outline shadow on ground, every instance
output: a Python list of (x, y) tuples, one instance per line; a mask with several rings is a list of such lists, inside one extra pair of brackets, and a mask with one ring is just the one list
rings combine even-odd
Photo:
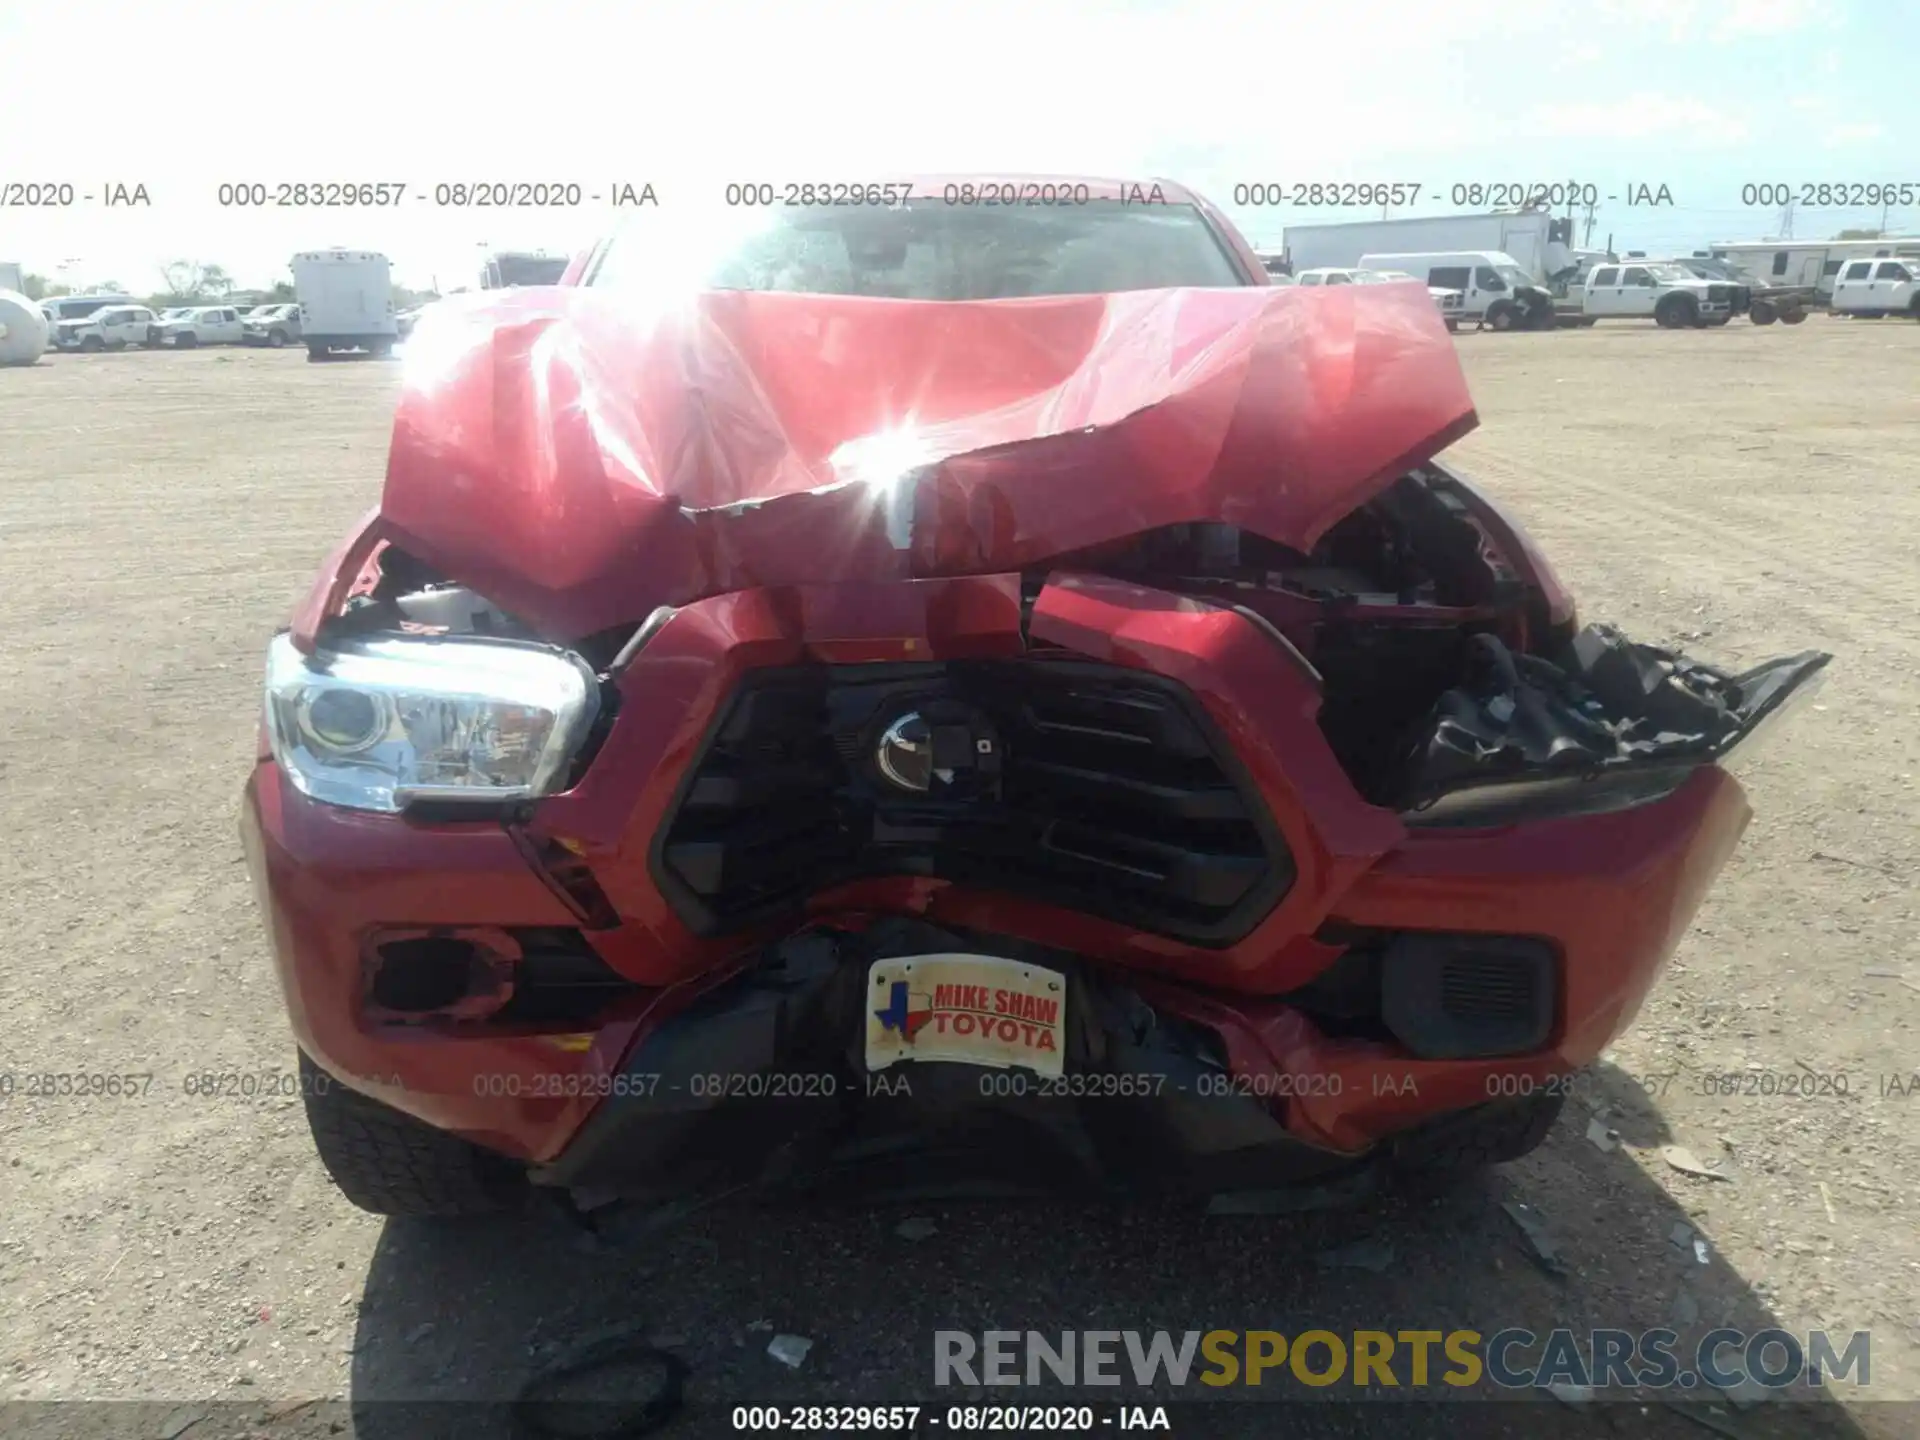
[[(1166, 1203), (1061, 1208), (1030, 1203), (868, 1208), (770, 1205), (708, 1210), (639, 1238), (599, 1240), (554, 1212), (486, 1225), (388, 1224), (367, 1277), (352, 1369), (354, 1432), (363, 1440), (408, 1440), (436, 1433), (430, 1401), (509, 1399), (532, 1373), (594, 1335), (635, 1330), (687, 1363), (686, 1405), (661, 1436), (729, 1433), (734, 1405), (1166, 1401), (1171, 1390), (935, 1390), (934, 1331), (1061, 1330), (1429, 1330), (1676, 1329), (1683, 1363), (1700, 1335), (1718, 1326), (1765, 1330), (1777, 1320), (1696, 1226), (1624, 1149), (1603, 1150), (1584, 1133), (1594, 1104), (1626, 1144), (1657, 1144), (1666, 1137), (1657, 1109), (1624, 1074), (1601, 1067), (1542, 1150), (1440, 1199), (1307, 1214), (1209, 1215)], [(1621, 1408), (1497, 1394), (1489, 1385), (1386, 1417), (1349, 1383), (1315, 1392), (1274, 1371), (1259, 1391), (1189, 1385), (1179, 1398), (1214, 1402), (1177, 1416), (1175, 1435), (1275, 1434), (1282, 1405), (1286, 1435), (1348, 1435), (1388, 1418), (1394, 1435), (1831, 1437), (1846, 1440), (1899, 1433), (1868, 1407), (1842, 1408), (1831, 1389), (1709, 1399), (1680, 1389)], [(814, 1342), (797, 1370), (768, 1355), (776, 1333)], [(934, 1233), (910, 1240), (898, 1233), (905, 1217), (933, 1221)], [(1536, 1240), (1507, 1206), (1522, 1205), (1544, 1228)], [(489, 1425), (460, 1416), (457, 1433), (479, 1440)]]

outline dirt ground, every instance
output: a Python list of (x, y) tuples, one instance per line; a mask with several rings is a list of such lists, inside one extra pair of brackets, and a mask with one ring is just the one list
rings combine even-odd
[[(154, 1082), (135, 1098), (0, 1098), (0, 1400), (152, 1400), (126, 1434), (426, 1434), (380, 1401), (503, 1395), (555, 1348), (608, 1326), (640, 1324), (689, 1362), (688, 1413), (664, 1434), (719, 1433), (731, 1404), (928, 1399), (934, 1328), (1425, 1328), (1735, 1326), (1872, 1331), (1871, 1386), (1680, 1412), (1656, 1399), (1624, 1420), (1561, 1406), (1509, 1433), (1879, 1436), (1919, 1432), (1920, 1387), (1920, 917), (1916, 916), (1920, 750), (1920, 326), (1813, 318), (1806, 326), (1668, 333), (1641, 326), (1458, 339), (1484, 422), (1451, 456), (1517, 509), (1580, 597), (1582, 614), (1737, 667), (1806, 647), (1836, 652), (1829, 683), (1769, 747), (1735, 765), (1758, 813), (1653, 999), (1540, 1152), (1439, 1203), (1322, 1214), (1201, 1217), (1155, 1208), (936, 1207), (931, 1239), (901, 1239), (899, 1212), (707, 1213), (651, 1234), (593, 1240), (552, 1217), (452, 1228), (380, 1222), (340, 1200), (314, 1158), (297, 1101), (193, 1098), (191, 1072), (287, 1072), (294, 1059), (234, 828), (258, 712), (262, 646), (344, 527), (377, 496), (398, 366), (241, 351), (60, 357), (0, 376), (0, 688), (14, 737), (0, 752), (0, 1074), (141, 1073)], [(0, 1431), (93, 1434), (106, 1409), (16, 1405)], [(1565, 1255), (1565, 1275), (1546, 1274), (1501, 1202), (1534, 1206)], [(1287, 1434), (1337, 1434), (1351, 1406), (1291, 1405)], [(1392, 1252), (1383, 1270), (1329, 1268), (1329, 1248), (1365, 1237)], [(770, 1330), (817, 1342), (797, 1371), (768, 1358)], [(1662, 1157), (1675, 1143), (1728, 1178), (1695, 1178)], [(1705, 1238), (1705, 1263), (1672, 1242), (1678, 1224)], [(1441, 1434), (1500, 1407), (1454, 1406)]]

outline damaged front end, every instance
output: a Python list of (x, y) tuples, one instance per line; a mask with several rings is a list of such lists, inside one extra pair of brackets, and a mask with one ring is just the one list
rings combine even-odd
[(1577, 626), (1571, 602), (1546, 564), (1491, 502), (1449, 466), (1429, 461), (1344, 518), (1306, 553), (1219, 525), (1170, 528), (1103, 555), (1097, 563), (1108, 573), (1232, 607), (1270, 627), (1313, 668), (1320, 693), (1319, 725), (1360, 796), (1416, 825), (1508, 823), (1532, 815), (1590, 813), (1667, 794), (1699, 766), (1715, 763), (1812, 686), (1832, 656), (1809, 650), (1735, 674), (1664, 648), (1634, 643), (1610, 625)]
[[(871, 1153), (1005, 1110), (1012, 1157), (1029, 1122), (1077, 1169), (1120, 1170), (1156, 1132), (1150, 1171), (1313, 1177), (1516, 1096), (1508, 1084), (1589, 1064), (1631, 1020), (1747, 822), (1745, 799), (1718, 763), (1829, 664), (1811, 651), (1734, 674), (1588, 626), (1524, 531), (1435, 455), (1474, 422), (1451, 344), (1418, 287), (1358, 287), (1358, 296), (1172, 292), (976, 306), (728, 294), (651, 329), (574, 297), (509, 299), (496, 324), (442, 325), (402, 406), (383, 506), (339, 550), (278, 645), (281, 730), (263, 739), (245, 826), (301, 1048), (359, 1092), (570, 1186), (646, 1190), (723, 1152), (744, 1169)], [(928, 951), (1059, 979), (1065, 1078), (1106, 1077), (1051, 1109), (981, 1088), (981, 1066), (913, 1061), (918, 1104), (886, 1104), (860, 1030), (909, 1011), (872, 993), (879, 963)], [(397, 757), (374, 805), (293, 780), (318, 697), (379, 663), (382, 727), (328, 763), (349, 779)], [(834, 1090), (727, 1114), (655, 1080), (754, 1073), (753, 1102), (775, 1075), (833, 1076)], [(490, 689), (503, 654), (582, 693)], [(1145, 1070), (1187, 1081), (1144, 1102), (1114, 1077)], [(1462, 1147), (1504, 1157), (1540, 1138), (1525, 1105), (1507, 1142)], [(856, 476), (849, 450), (892, 447)]]

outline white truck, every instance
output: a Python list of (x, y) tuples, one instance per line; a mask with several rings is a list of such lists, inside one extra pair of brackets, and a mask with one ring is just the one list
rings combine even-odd
[(1596, 266), (1587, 277), (1583, 293), (1584, 314), (1589, 318), (1651, 319), (1662, 328), (1706, 328), (1726, 325), (1733, 316), (1745, 313), (1752, 298), (1749, 286), (1703, 279), (1677, 263), (1649, 260)]
[(291, 260), (301, 329), (310, 361), (326, 360), (334, 351), (363, 350), (380, 357), (390, 353), (400, 336), (392, 296), (391, 266), (387, 257), (376, 252), (336, 249), (297, 253)]
[(1881, 319), (1891, 315), (1920, 319), (1920, 260), (1878, 259), (1849, 259), (1835, 278), (1831, 303), (1832, 314)]
[(185, 308), (181, 313), (166, 312), (156, 319), (154, 327), (156, 344), (183, 350), (203, 345), (239, 344), (244, 333), (239, 310), (232, 306), (197, 306)]
[(1502, 254), (1526, 273), (1533, 283), (1546, 286), (1579, 272), (1583, 253), (1572, 247), (1572, 221), (1537, 210), (1289, 226), (1283, 232), (1282, 255), (1293, 274), (1311, 268), (1364, 266), (1366, 255), (1481, 252)]

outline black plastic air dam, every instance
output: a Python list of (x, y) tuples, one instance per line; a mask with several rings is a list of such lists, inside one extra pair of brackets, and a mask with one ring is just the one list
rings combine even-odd
[(924, 875), (1005, 891), (1204, 945), (1229, 945), (1252, 930), (1295, 882), (1294, 860), (1251, 779), (1190, 694), (1177, 684), (1141, 672), (1066, 658), (1030, 657), (1015, 660), (798, 667), (748, 675), (715, 724), (655, 840), (651, 872), (678, 915), (697, 934), (725, 933), (792, 911), (810, 894), (848, 880), (877, 875)]
[[(971, 1193), (999, 1195), (1117, 1191), (1216, 1192), (1291, 1186), (1346, 1172), (1354, 1158), (1308, 1146), (1287, 1132), (1265, 1101), (1210, 1082), (1227, 1074), (1223, 1050), (1213, 1033), (1153, 1010), (1123, 983), (1065, 953), (1000, 937), (959, 933), (893, 916), (857, 934), (826, 929), (803, 931), (767, 946), (757, 966), (669, 1020), (634, 1048), (623, 1067), (633, 1081), (602, 1103), (564, 1154), (533, 1177), (540, 1184), (609, 1191), (627, 1199), (654, 1199), (790, 1186), (866, 1196)], [(912, 1062), (869, 1076), (862, 1049), (867, 969), (875, 959), (954, 951), (998, 954), (1058, 970), (1067, 977), (1065, 1065), (1068, 1075), (1137, 1077), (1138, 1086), (1088, 1086), (1085, 1094), (983, 1085), (982, 1077), (1011, 1074), (955, 1064)], [(786, 1081), (778, 1096), (754, 1081)]]

